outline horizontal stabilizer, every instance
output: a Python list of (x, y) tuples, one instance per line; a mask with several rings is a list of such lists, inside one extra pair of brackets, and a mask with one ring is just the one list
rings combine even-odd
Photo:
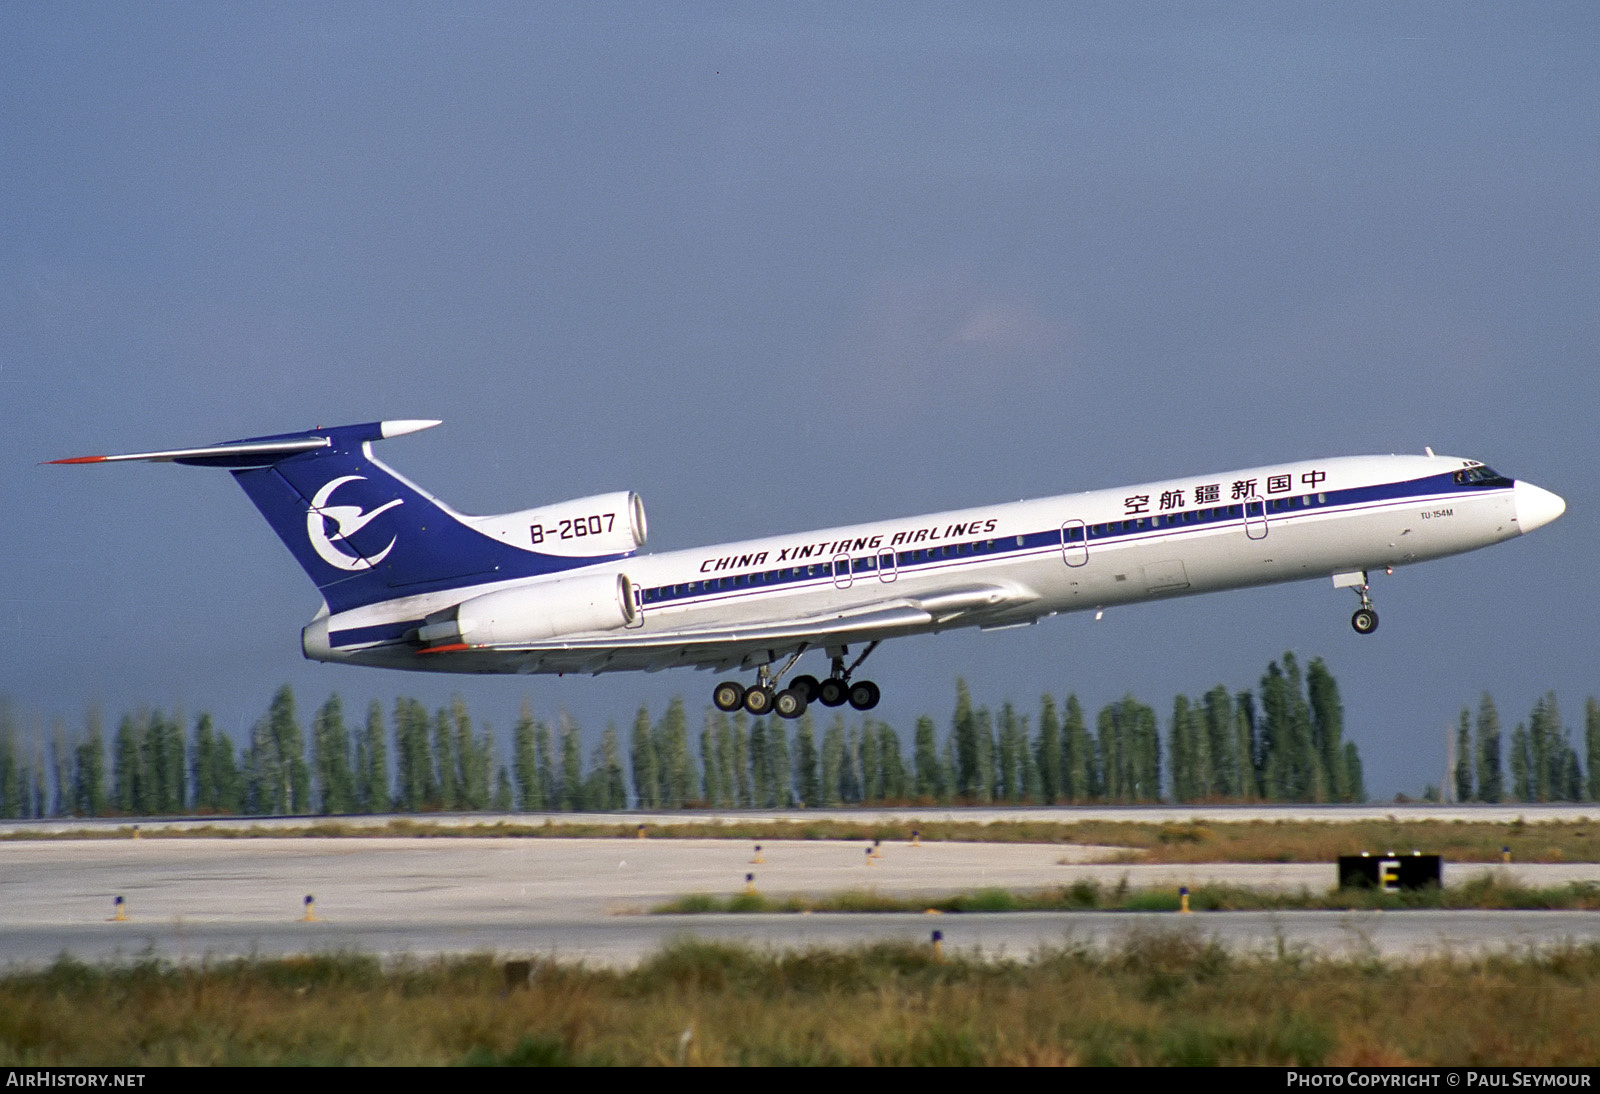
[(228, 466), (244, 466), (269, 463), (286, 456), (330, 446), (328, 437), (314, 437), (290, 441), (241, 442), (194, 448), (127, 454), (86, 456), (46, 461), (50, 464), (82, 464), (137, 461), (158, 462), (175, 462), (229, 460)]
[(337, 613), (391, 599), (480, 584), (545, 576), (630, 554), (642, 539), (643, 517), (624, 522), (614, 520), (621, 503), (606, 514), (621, 527), (612, 537), (578, 534), (586, 551), (539, 551), (543, 539), (559, 540), (561, 513), (569, 528), (576, 525), (569, 508), (580, 504), (586, 532), (604, 520), (594, 498), (539, 511), (536, 528), (526, 519), (516, 523), (466, 519), (380, 462), (371, 452), (371, 443), (437, 426), (437, 420), (402, 419), (323, 427), (291, 433), (241, 438), (201, 447), (79, 457), (54, 461), (59, 464), (117, 463), (135, 461), (169, 462), (229, 471), (319, 589), (330, 611)]
[(85, 456), (46, 461), (50, 464), (81, 464), (127, 462), (168, 462), (235, 469), (267, 466), (288, 457), (333, 446), (335, 434), (350, 442), (392, 438), (441, 424), (436, 420), (389, 420), (358, 426), (238, 440), (202, 447), (125, 454)]

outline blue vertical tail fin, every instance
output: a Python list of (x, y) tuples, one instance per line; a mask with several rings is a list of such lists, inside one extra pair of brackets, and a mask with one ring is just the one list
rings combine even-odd
[(635, 543), (590, 543), (584, 555), (570, 556), (532, 549), (542, 533), (523, 546), (510, 534), (524, 513), (502, 518), (466, 518), (379, 462), (371, 453), (372, 442), (435, 426), (436, 420), (375, 422), (246, 439), (208, 447), (55, 461), (59, 464), (151, 460), (228, 469), (322, 593), (333, 613), (394, 598), (490, 582), (537, 576), (630, 554)]

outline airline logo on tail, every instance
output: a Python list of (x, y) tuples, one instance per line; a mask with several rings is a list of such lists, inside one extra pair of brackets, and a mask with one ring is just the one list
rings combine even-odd
[[(365, 481), (365, 476), (347, 475), (329, 481), (316, 494), (307, 513), (307, 534), (312, 547), (323, 561), (342, 570), (356, 572), (372, 569), (382, 562), (396, 544), (397, 538), (392, 538), (387, 546), (371, 557), (347, 554), (336, 546), (336, 541), (346, 541), (383, 512), (403, 503), (403, 499), (395, 499), (369, 512), (365, 512), (357, 505), (329, 505), (329, 500), (340, 486), (353, 481)], [(333, 521), (337, 531), (329, 535), (327, 521)]]

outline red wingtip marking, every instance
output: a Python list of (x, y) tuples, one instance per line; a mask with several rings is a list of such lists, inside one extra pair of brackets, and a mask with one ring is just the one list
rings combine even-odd
[(98, 462), (105, 462), (108, 457), (101, 455), (96, 455), (47, 461), (43, 461), (47, 464), (84, 464)]
[(447, 652), (454, 652), (466, 650), (471, 648), (468, 644), (462, 643), (425, 648), (418, 651), (419, 654), (431, 654)]

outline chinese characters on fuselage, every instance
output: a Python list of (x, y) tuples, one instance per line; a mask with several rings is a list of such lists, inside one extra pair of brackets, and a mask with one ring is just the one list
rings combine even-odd
[[(1189, 504), (1203, 506), (1220, 502), (1224, 484), (1219, 482), (1164, 490), (1155, 497), (1156, 512), (1182, 510)], [(1152, 494), (1135, 494), (1123, 498), (1124, 515), (1133, 516), (1146, 515), (1152, 512)], [(1258, 478), (1234, 480), (1231, 484), (1230, 500), (1249, 501), (1258, 499)], [(1293, 490), (1293, 474), (1286, 473), (1267, 476), (1265, 493), (1269, 495), (1287, 493)], [(1300, 480), (1304, 486), (1314, 490), (1326, 480), (1327, 474), (1318, 468), (1301, 473)]]

